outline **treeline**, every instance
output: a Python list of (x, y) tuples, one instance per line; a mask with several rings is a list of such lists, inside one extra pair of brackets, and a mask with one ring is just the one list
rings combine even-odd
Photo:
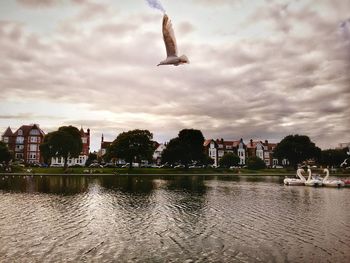
[[(302, 135), (288, 135), (278, 144), (274, 150), (274, 158), (281, 160), (286, 158), (289, 162), (290, 166), (294, 167), (306, 161), (311, 160), (318, 164), (326, 166), (338, 166), (348, 157), (347, 153), (347, 149), (334, 149), (322, 150), (313, 143), (308, 136)], [(175, 164), (181, 164), (187, 167), (191, 164), (196, 163), (204, 165), (212, 164), (213, 160), (206, 155), (204, 151), (204, 136), (200, 130), (192, 129), (184, 129), (179, 132), (178, 136), (170, 140), (162, 155), (162, 163)], [(116, 158), (123, 159), (128, 163), (131, 169), (133, 162), (140, 162), (144, 160), (152, 161), (152, 156), (155, 150), (155, 143), (153, 140), (153, 135), (150, 131), (137, 129), (126, 132), (120, 133), (108, 148), (104, 159), (109, 160)], [(81, 135), (78, 129), (72, 126), (63, 126), (56, 131), (48, 133), (39, 147), (45, 163), (49, 164), (52, 157), (62, 157), (64, 160), (64, 167), (67, 168), (68, 158), (77, 158), (82, 150), (82, 144)], [(238, 166), (240, 158), (234, 153), (226, 153), (220, 160), (220, 166), (225, 167)], [(5, 143), (0, 142), (0, 163), (8, 164), (13, 157), (8, 150)], [(264, 161), (256, 157), (251, 157), (246, 160), (246, 165), (251, 169), (258, 169), (266, 167)], [(89, 163), (98, 156), (91, 154), (87, 162)]]

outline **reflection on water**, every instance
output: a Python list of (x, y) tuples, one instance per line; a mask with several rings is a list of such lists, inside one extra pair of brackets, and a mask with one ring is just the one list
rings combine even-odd
[(328, 262), (348, 262), (350, 258), (350, 189), (337, 189), (283, 186), (283, 178), (278, 177), (238, 176), (194, 176), (54, 176), (46, 177), (32, 176), (0, 177), (0, 262), (7, 262), (114, 262), (182, 262), (186, 261), (215, 262)]

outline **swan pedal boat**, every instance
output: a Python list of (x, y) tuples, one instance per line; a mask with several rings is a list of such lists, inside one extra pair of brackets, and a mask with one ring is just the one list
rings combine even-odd
[(343, 186), (348, 187), (350, 187), (350, 179), (344, 179), (346, 180), (341, 180), (343, 181), (345, 185)]
[(338, 188), (343, 187), (345, 186), (345, 182), (341, 180), (338, 179), (332, 180), (327, 179), (329, 178), (329, 171), (328, 169), (324, 169), (324, 171), (326, 174), (325, 178), (323, 180), (323, 186), (328, 187), (336, 187)]
[(313, 187), (322, 186), (323, 184), (323, 180), (319, 178), (312, 178), (311, 169), (308, 169), (308, 174), (309, 174), (308, 178), (305, 183), (305, 186), (315, 186)]
[(294, 178), (285, 178), (284, 180), (284, 184), (290, 186), (304, 186), (306, 180), (302, 174), (301, 173), (305, 170), (301, 169), (298, 169), (297, 171), (297, 175), (299, 178), (300, 179)]

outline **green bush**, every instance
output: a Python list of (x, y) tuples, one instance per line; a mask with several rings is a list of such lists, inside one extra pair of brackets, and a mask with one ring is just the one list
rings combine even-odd
[(220, 159), (219, 163), (221, 167), (224, 167), (228, 168), (232, 166), (237, 166), (240, 160), (238, 156), (233, 153), (229, 153), (231, 152), (224, 154), (222, 158)]
[(254, 157), (249, 157), (247, 161), (247, 165), (248, 169), (257, 170), (266, 168), (265, 162), (261, 159), (259, 157), (253, 156)]

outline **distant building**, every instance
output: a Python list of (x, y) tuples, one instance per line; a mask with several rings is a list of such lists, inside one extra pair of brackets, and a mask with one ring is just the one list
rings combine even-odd
[[(87, 161), (90, 149), (90, 129), (87, 129), (86, 133), (81, 127), (80, 132), (82, 143), (82, 150), (80, 154), (77, 158), (68, 158), (68, 166), (75, 166), (73, 165), (85, 166), (86, 161)], [(53, 157), (51, 160), (51, 166), (58, 166), (63, 167), (64, 165), (64, 158), (60, 157)]]
[(166, 149), (166, 144), (158, 144), (158, 146), (155, 150), (153, 154), (153, 159), (155, 163), (159, 165), (161, 163), (161, 159), (163, 151)]
[(112, 144), (112, 142), (106, 141), (104, 141), (104, 136), (102, 133), (101, 140), (100, 148), (97, 155), (99, 156), (97, 157), (103, 158), (103, 157), (106, 153), (107, 152), (107, 148)]
[(263, 142), (264, 148), (264, 161), (267, 167), (272, 167), (278, 165), (278, 159), (273, 157), (273, 154), (275, 147), (276, 149), (277, 143), (269, 143), (268, 140), (265, 140), (264, 144)]
[[(227, 153), (234, 153), (240, 158), (239, 165), (244, 166), (247, 158), (256, 156), (264, 161), (267, 167), (272, 167), (278, 165), (278, 159), (273, 158), (273, 152), (278, 143), (269, 143), (266, 139), (264, 143), (261, 141), (254, 141), (251, 139), (246, 145), (242, 139), (235, 141), (227, 141), (223, 139), (215, 139), (217, 140), (210, 139), (206, 139), (203, 144), (206, 155), (212, 159), (215, 166), (218, 166), (221, 158)], [(284, 165), (288, 163), (284, 159), (282, 163)]]
[(218, 156), (217, 158), (218, 152), (218, 147), (216, 143), (213, 139), (207, 139), (209, 140), (205, 140), (203, 146), (204, 146), (204, 150), (206, 155), (213, 160), (213, 165), (217, 166), (218, 164)]
[(17, 131), (13, 133), (10, 127), (8, 127), (0, 139), (5, 143), (6, 143), (15, 160), (19, 160), (29, 164), (32, 163), (39, 163), (42, 161), (42, 157), (40, 153), (40, 149), (39, 147), (44, 138), (45, 134), (40, 128), (38, 124), (32, 124), (30, 125), (22, 125)]

